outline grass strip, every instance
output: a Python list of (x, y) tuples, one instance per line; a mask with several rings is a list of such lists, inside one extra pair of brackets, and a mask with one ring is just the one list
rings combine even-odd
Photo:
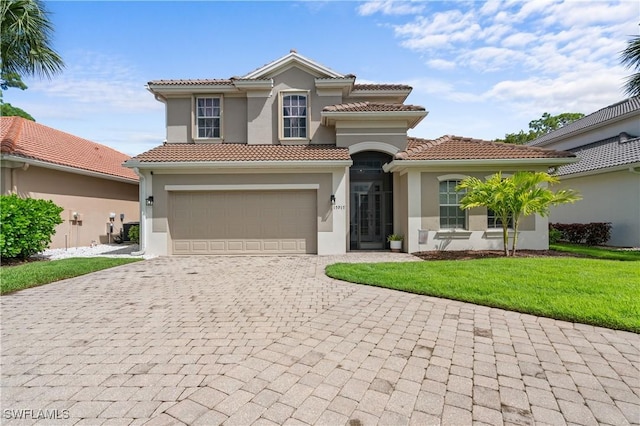
[(560, 243), (556, 244), (550, 244), (549, 248), (558, 251), (571, 253), (577, 255), (602, 259), (618, 260), (623, 261), (640, 261), (640, 250), (629, 250), (610, 248), (596, 247), (573, 244), (565, 243)]
[(42, 261), (30, 262), (12, 266), (3, 266), (0, 269), (0, 294), (4, 295), (10, 293), (20, 290), (78, 276), (97, 271), (139, 261), (142, 259), (130, 258), (122, 258), (92, 257), (90, 258), (71, 258), (52, 261)]
[(350, 282), (377, 286), (419, 294), (446, 298), (562, 320), (636, 332), (640, 331), (640, 268), (632, 262), (567, 257), (545, 258), (495, 258), (460, 261), (435, 261), (392, 263), (371, 263), (365, 264), (339, 263), (327, 266), (326, 273), (330, 277)]

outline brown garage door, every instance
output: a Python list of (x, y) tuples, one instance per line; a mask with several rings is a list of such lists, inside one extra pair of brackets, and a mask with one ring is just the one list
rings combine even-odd
[(169, 216), (168, 220), (173, 254), (252, 254), (317, 253), (317, 223), (316, 190), (287, 190), (285, 191), (214, 191), (170, 192), (169, 201)]

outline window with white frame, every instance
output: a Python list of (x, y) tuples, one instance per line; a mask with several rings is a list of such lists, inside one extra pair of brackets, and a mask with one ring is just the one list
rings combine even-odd
[(465, 195), (467, 191), (456, 191), (456, 187), (460, 182), (460, 180), (442, 180), (439, 184), (440, 223), (440, 229), (466, 229), (466, 220), (467, 216), (466, 211), (460, 208), (460, 201)]
[(281, 137), (284, 139), (308, 139), (308, 98), (305, 93), (281, 93)]
[(221, 138), (221, 97), (198, 97), (196, 100), (196, 116), (197, 138)]
[[(502, 225), (503, 223), (500, 217), (498, 217), (494, 211), (490, 209), (487, 209), (487, 229), (502, 229)], [(509, 228), (513, 228), (513, 220), (511, 216), (509, 216), (507, 227)]]

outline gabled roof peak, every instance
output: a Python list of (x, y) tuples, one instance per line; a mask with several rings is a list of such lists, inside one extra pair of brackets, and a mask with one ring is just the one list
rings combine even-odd
[(312, 71), (317, 77), (330, 78), (344, 78), (345, 76), (311, 59), (299, 54), (294, 48), (288, 54), (265, 65), (241, 77), (247, 79), (263, 78), (274, 75), (281, 70), (287, 69), (294, 65), (300, 65)]

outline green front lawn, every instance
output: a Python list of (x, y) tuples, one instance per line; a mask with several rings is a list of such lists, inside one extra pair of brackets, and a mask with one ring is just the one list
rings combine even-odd
[(640, 250), (628, 250), (612, 248), (595, 247), (566, 243), (559, 243), (555, 244), (550, 244), (549, 248), (553, 250), (571, 253), (576, 255), (604, 259), (628, 261), (640, 261)]
[(356, 283), (366, 284), (426, 295), (446, 298), (563, 320), (636, 332), (640, 332), (640, 263), (569, 257), (541, 258), (494, 258), (460, 261), (433, 261), (394, 263), (351, 264), (341, 263), (330, 265), (326, 268), (326, 274), (330, 277)]
[(3, 266), (0, 270), (0, 294), (4, 294), (57, 281), (82, 275), (104, 269), (139, 261), (142, 259), (130, 258), (117, 258), (95, 257), (93, 258), (73, 258), (50, 261), (42, 261), (32, 262), (11, 266)]

